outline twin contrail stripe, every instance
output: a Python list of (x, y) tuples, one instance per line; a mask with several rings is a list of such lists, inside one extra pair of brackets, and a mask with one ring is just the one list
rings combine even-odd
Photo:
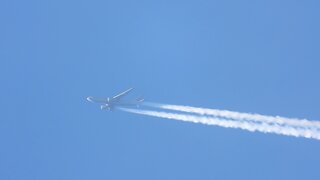
[(208, 125), (214, 125), (229, 128), (237, 128), (250, 131), (252, 132), (257, 131), (265, 133), (271, 133), (284, 135), (298, 137), (312, 138), (315, 139), (320, 140), (320, 132), (319, 130), (307, 128), (290, 126), (283, 126), (278, 124), (258, 123), (251, 121), (233, 120), (214, 117), (201, 116), (197, 115), (183, 114), (164, 112), (155, 111), (147, 110), (134, 109), (122, 108), (118, 108), (121, 110), (132, 113), (150, 116), (169, 119), (184, 121), (196, 123), (200, 123)]
[(208, 115), (212, 116), (225, 118), (230, 119), (244, 120), (251, 121), (263, 122), (273, 124), (275, 124), (293, 126), (297, 126), (305, 128), (309, 128), (318, 129), (320, 130), (320, 122), (303, 119), (288, 118), (276, 116), (268, 116), (264, 115), (247, 113), (243, 113), (225, 110), (212, 109), (195, 107), (176, 105), (161, 104), (155, 103), (146, 103), (147, 106), (150, 106), (162, 109), (177, 111), (191, 113), (195, 113), (201, 115)]

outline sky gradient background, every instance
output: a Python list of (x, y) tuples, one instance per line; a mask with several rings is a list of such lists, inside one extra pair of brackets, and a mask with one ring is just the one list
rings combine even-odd
[(320, 34), (320, 2), (315, 0), (305, 1), (292, 0), (276, 1), (221, 1), (199, 0), (141, 1), (67, 0), (43, 1), (1, 0), (0, 5), (1, 38), (0, 43), (1, 118), (0, 123), (0, 179), (11, 180), (101, 179), (237, 179), (245, 180), (294, 179), (320, 179), (319, 163), (320, 141), (244, 131), (142, 116), (121, 112), (105, 112), (84, 99), (88, 96), (112, 96), (129, 87), (136, 87), (135, 96), (143, 95), (148, 101), (223, 109), (272, 115), (320, 120), (320, 70)]

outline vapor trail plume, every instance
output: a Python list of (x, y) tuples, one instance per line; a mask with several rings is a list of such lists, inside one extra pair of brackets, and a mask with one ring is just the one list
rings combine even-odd
[(225, 110), (212, 109), (195, 107), (186, 106), (174, 105), (163, 104), (153, 103), (146, 103), (147, 106), (150, 106), (162, 109), (178, 111), (190, 113), (194, 113), (202, 115), (210, 115), (212, 116), (225, 118), (232, 119), (243, 120), (252, 121), (263, 122), (272, 124), (276, 124), (292, 126), (300, 126), (304, 128), (308, 128), (307, 127), (311, 128), (320, 129), (320, 122), (311, 121), (304, 119), (287, 118), (283, 117), (275, 116), (268, 116), (264, 115), (247, 113), (243, 113)]
[(250, 131), (252, 132), (257, 131), (267, 133), (271, 133), (285, 135), (290, 136), (310, 138), (320, 140), (320, 131), (312, 129), (301, 128), (288, 126), (283, 126), (275, 124), (258, 123), (247, 121), (234, 120), (222, 119), (214, 117), (197, 116), (195, 115), (182, 114), (163, 112), (154, 111), (123, 108), (118, 108), (121, 110), (132, 113), (150, 116), (164, 118), (177, 120), (204, 124), (209, 125), (214, 125), (229, 128), (237, 128)]

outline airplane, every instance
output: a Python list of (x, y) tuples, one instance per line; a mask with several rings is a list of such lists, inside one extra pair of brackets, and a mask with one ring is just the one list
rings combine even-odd
[(101, 110), (107, 110), (111, 111), (116, 107), (122, 107), (120, 106), (129, 107), (139, 107), (139, 105), (145, 100), (142, 98), (138, 98), (133, 101), (124, 101), (122, 100), (124, 96), (125, 96), (130, 93), (133, 89), (134, 88), (130, 88), (123, 92), (122, 92), (119, 94), (110, 98), (97, 98), (90, 96), (86, 98), (89, 102), (103, 104), (100, 106)]

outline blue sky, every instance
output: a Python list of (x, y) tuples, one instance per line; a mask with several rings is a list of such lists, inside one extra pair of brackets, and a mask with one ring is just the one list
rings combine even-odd
[(0, 179), (22, 179), (26, 180), (43, 179), (197, 179), (319, 179), (320, 141), (251, 132), (142, 116), (120, 112), (103, 112), (99, 108), (85, 101), (85, 96), (111, 96), (131, 86), (136, 88), (135, 95), (142, 95), (150, 101), (257, 113), (320, 120), (320, 87), (319, 80), (320, 14), (318, 1), (211, 1), (207, 0), (139, 1), (66, 0), (42, 1), (2, 0), (0, 4), (1, 39), (0, 44), (1, 115), (0, 126)]

